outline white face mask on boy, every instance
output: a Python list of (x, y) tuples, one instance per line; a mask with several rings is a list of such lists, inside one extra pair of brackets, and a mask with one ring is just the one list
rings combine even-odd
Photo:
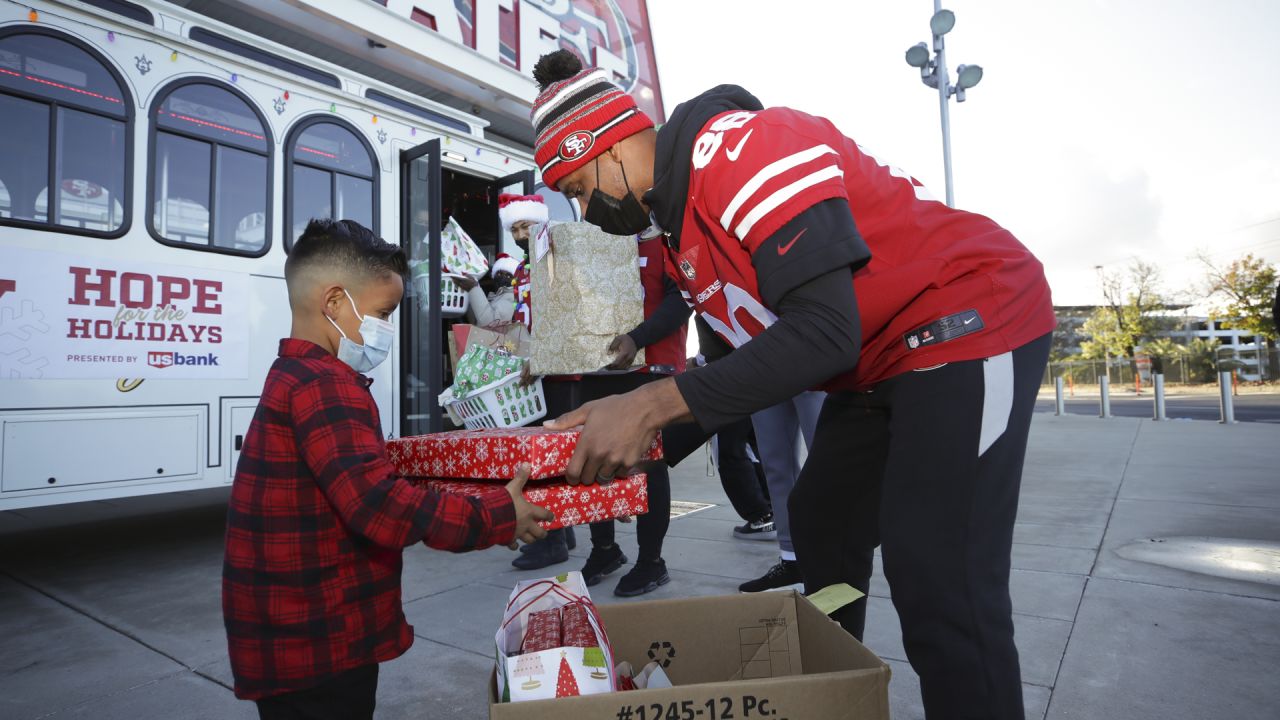
[(348, 338), (334, 320), (326, 315), (326, 317), (342, 336), (336, 358), (352, 367), (356, 372), (367, 373), (380, 364), (386, 359), (394, 339), (395, 326), (390, 322), (366, 315), (361, 316), (350, 293), (344, 289), (344, 293), (348, 298), (357, 316), (362, 317), (359, 332), (365, 344), (357, 343)]

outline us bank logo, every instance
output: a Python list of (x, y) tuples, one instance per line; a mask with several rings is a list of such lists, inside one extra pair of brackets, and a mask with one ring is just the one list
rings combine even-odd
[(147, 365), (161, 369), (177, 366), (219, 366), (219, 358), (213, 353), (194, 355), (183, 354), (170, 351), (150, 351), (147, 356)]

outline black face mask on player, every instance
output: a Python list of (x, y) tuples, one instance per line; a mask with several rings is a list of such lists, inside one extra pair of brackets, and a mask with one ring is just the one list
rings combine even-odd
[(621, 200), (599, 190), (598, 156), (596, 162), (596, 187), (593, 192), (585, 210), (584, 219), (608, 233), (618, 235), (634, 235), (650, 228), (651, 220), (649, 215), (631, 191), (625, 172), (625, 166), (620, 163), (627, 192)]

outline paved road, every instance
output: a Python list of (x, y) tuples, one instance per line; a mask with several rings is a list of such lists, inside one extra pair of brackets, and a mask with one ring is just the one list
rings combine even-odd
[[(1176, 395), (1166, 397), (1166, 413), (1170, 419), (1216, 420), (1220, 418), (1219, 399), (1216, 394), (1199, 395)], [(1280, 424), (1280, 394), (1244, 394), (1234, 397), (1234, 412), (1236, 420), (1242, 422), (1266, 422)], [(1113, 394), (1111, 399), (1112, 415), (1124, 417), (1142, 417), (1149, 418), (1153, 416), (1153, 400), (1149, 392), (1140, 397)], [(1066, 409), (1069, 414), (1098, 416), (1099, 408), (1099, 397), (1077, 394), (1076, 398), (1067, 398)], [(1054, 409), (1054, 400), (1051, 391), (1048, 395), (1042, 394), (1036, 405), (1036, 411), (1052, 413)]]

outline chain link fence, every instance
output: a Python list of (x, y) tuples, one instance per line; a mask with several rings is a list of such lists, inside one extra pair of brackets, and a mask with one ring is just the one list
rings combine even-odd
[(1069, 383), (1079, 385), (1099, 385), (1102, 377), (1108, 377), (1112, 386), (1135, 386), (1135, 375), (1139, 376), (1144, 387), (1151, 383), (1150, 372), (1163, 371), (1165, 385), (1216, 384), (1218, 371), (1234, 370), (1239, 380), (1246, 382), (1278, 381), (1272, 362), (1279, 359), (1276, 351), (1263, 346), (1255, 348), (1220, 348), (1213, 354), (1185, 354), (1167, 358), (1153, 358), (1150, 370), (1144, 366), (1140, 372), (1131, 358), (1062, 361), (1049, 363), (1041, 384), (1052, 388), (1055, 377), (1062, 377)]

